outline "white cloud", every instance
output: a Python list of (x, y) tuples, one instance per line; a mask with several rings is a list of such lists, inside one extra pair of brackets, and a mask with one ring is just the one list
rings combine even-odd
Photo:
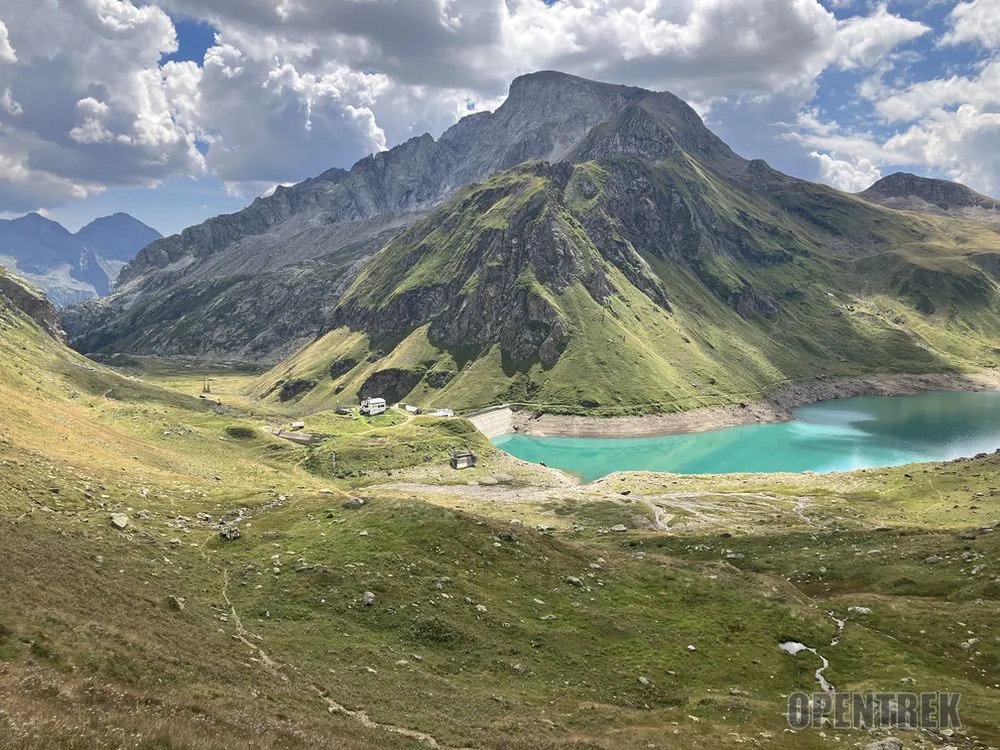
[(810, 156), (818, 161), (820, 177), (822, 181), (841, 190), (849, 192), (859, 192), (869, 187), (883, 176), (881, 172), (869, 159), (861, 157), (849, 161), (834, 158), (828, 154), (813, 151)]
[(869, 67), (877, 63), (888, 53), (899, 45), (929, 33), (932, 29), (925, 24), (891, 14), (883, 2), (871, 15), (854, 17), (838, 23), (837, 46), (837, 64), (844, 69), (853, 69), (859, 67)]
[(390, 84), (384, 76), (356, 72), (340, 65), (324, 65), (315, 72), (300, 70), (301, 60), (280, 55), (272, 58), (256, 49), (242, 50), (225, 42), (208, 51), (197, 90), (198, 101), (189, 117), (210, 144), (207, 166), (227, 182), (279, 182), (311, 176), (337, 164), (351, 163), (362, 155), (387, 148), (386, 138), (371, 109), (374, 99)]
[(159, 64), (161, 55), (177, 49), (175, 30), (165, 11), (153, 6), (136, 6), (123, 0), (35, 0), (30, 3), (6, 4), (0, 36), (0, 56), (8, 63), (0, 65), (0, 91), (4, 92), (0, 116), (0, 155), (8, 169), (0, 171), (0, 209), (13, 210), (51, 205), (115, 185), (151, 184), (171, 174), (198, 172), (203, 164), (192, 134), (174, 120), (175, 109), (167, 73)]
[(0, 19), (0, 62), (13, 64), (17, 62), (17, 55), (9, 40), (9, 33), (5, 23)]
[(951, 29), (942, 37), (941, 44), (952, 45), (975, 42), (989, 48), (1000, 47), (1000, 0), (970, 0), (957, 3), (948, 16)]
[(980, 108), (990, 108), (1000, 104), (1000, 58), (985, 64), (976, 76), (957, 76), (920, 82), (877, 102), (876, 107), (878, 113), (890, 121), (912, 121), (939, 110), (963, 104), (970, 104)]

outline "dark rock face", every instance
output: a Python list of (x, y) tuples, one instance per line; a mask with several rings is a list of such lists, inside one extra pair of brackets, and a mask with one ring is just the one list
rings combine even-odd
[(34, 289), (15, 277), (11, 276), (0, 266), (0, 314), (5, 304), (29, 317), (45, 332), (60, 342), (65, 341), (65, 335), (59, 325), (59, 315), (49, 300), (40, 292)]
[(433, 371), (435, 372), (428, 373), (425, 379), (427, 383), (431, 388), (438, 389), (442, 389), (455, 378), (455, 373), (450, 371)]
[(336, 380), (349, 372), (357, 366), (358, 360), (348, 358), (335, 361), (329, 367), (329, 374), (332, 380)]
[(416, 387), (423, 377), (423, 372), (392, 368), (379, 371), (371, 375), (359, 389), (359, 399), (372, 398), (383, 398), (389, 403), (396, 403), (400, 401)]
[(287, 381), (282, 384), (278, 397), (281, 402), (285, 402), (293, 400), (315, 388), (317, 384), (315, 380), (297, 379)]
[[(565, 236), (565, 231), (549, 208), (556, 195), (544, 189), (526, 198), (520, 208), (511, 216), (506, 229), (487, 229), (477, 233), (467, 253), (450, 261), (456, 266), (446, 279), (415, 287), (375, 307), (351, 298), (339, 307), (333, 319), (333, 326), (347, 325), (366, 332), (375, 340), (398, 339), (430, 321), (428, 336), (432, 344), (442, 349), (483, 351), (497, 344), (506, 358), (515, 362), (541, 361), (547, 368), (555, 364), (570, 339), (558, 311), (540, 290), (547, 287), (561, 292), (578, 279), (589, 276), (579, 251)], [(394, 286), (397, 272), (401, 277), (425, 254), (446, 251), (429, 249), (427, 242), (439, 226), (452, 226), (455, 222), (449, 217), (437, 217), (422, 223), (398, 241), (399, 254), (387, 250), (385, 281), (388, 289)], [(465, 215), (485, 212), (506, 193), (486, 187), (457, 202), (456, 213)], [(538, 165), (525, 168), (527, 180), (536, 175), (552, 180), (556, 191), (564, 186), (569, 167)], [(384, 296), (383, 290), (372, 291), (374, 300)]]

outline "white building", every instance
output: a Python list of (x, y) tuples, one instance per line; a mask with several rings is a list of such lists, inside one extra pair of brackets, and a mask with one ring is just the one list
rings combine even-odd
[(384, 413), (387, 409), (387, 405), (385, 399), (381, 398), (367, 398), (362, 401), (360, 410), (362, 415), (372, 416)]

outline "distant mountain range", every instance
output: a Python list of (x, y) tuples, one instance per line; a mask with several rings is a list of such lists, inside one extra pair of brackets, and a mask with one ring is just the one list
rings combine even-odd
[(113, 287), (122, 269), (146, 245), (162, 237), (159, 233), (128, 214), (119, 213), (97, 219), (73, 234), (59, 223), (34, 213), (12, 220), (0, 220), (0, 264), (30, 281), (43, 290), (56, 305), (61, 307), (92, 298), (107, 295)]

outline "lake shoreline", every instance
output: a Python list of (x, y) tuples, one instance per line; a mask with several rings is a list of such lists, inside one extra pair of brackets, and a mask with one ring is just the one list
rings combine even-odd
[(1000, 370), (985, 370), (976, 373), (890, 374), (816, 380), (775, 390), (762, 401), (705, 407), (679, 413), (641, 416), (599, 417), (551, 415), (520, 411), (513, 414), (514, 434), (540, 437), (611, 438), (653, 437), (705, 432), (743, 425), (787, 422), (793, 418), (793, 409), (811, 404), (834, 399), (861, 396), (905, 396), (931, 391), (974, 392), (1000, 389)]

